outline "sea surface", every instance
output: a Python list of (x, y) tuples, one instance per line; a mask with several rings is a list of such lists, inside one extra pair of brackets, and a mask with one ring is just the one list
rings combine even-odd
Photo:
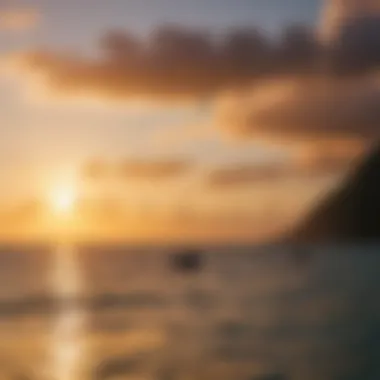
[(181, 271), (172, 264), (177, 249), (170, 247), (109, 246), (28, 247), (4, 246), (0, 248), (0, 379), (31, 380), (35, 379), (58, 380), (112, 379), (159, 380), (380, 380), (380, 247), (305, 247), (301, 250), (288, 247), (201, 247), (201, 268), (197, 271)]

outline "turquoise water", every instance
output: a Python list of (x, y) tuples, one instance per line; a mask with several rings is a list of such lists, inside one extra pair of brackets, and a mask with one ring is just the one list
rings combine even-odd
[(204, 379), (253, 380), (380, 380), (380, 247), (337, 248), (313, 247), (304, 252), (306, 256), (298, 256), (288, 247), (208, 247), (203, 250), (203, 269), (195, 273), (180, 273), (169, 264), (173, 249), (165, 247), (72, 247), (42, 248), (8, 247), (0, 250), (0, 366), (2, 378), (43, 379), (119, 379), (200, 380)]

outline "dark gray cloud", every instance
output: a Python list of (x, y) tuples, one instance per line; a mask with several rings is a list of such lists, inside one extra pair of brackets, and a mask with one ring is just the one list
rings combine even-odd
[[(277, 39), (270, 38), (255, 28), (230, 31), (223, 36), (216, 36), (206, 31), (193, 30), (178, 26), (163, 26), (152, 33), (145, 41), (126, 31), (119, 30), (106, 33), (99, 41), (99, 54), (93, 57), (44, 49), (28, 52), (17, 57), (13, 62), (57, 94), (74, 97), (84, 95), (98, 96), (112, 100), (127, 100), (133, 98), (142, 98), (150, 100), (172, 100), (218, 98), (221, 94), (232, 93), (235, 98), (235, 105), (217, 116), (226, 128), (236, 135), (251, 138), (258, 135), (267, 135), (271, 138), (300, 139), (306, 140), (335, 138), (370, 139), (378, 137), (380, 122), (380, 86), (377, 72), (380, 61), (380, 16), (375, 13), (347, 18), (339, 27), (334, 38), (327, 44), (321, 43), (316, 32), (303, 26), (291, 26), (285, 29)], [(252, 93), (250, 101), (246, 101), (247, 93)], [(245, 92), (243, 101), (241, 91)]]
[(243, 87), (257, 79), (270, 78), (281, 75), (321, 75), (358, 74), (375, 69), (380, 62), (380, 43), (378, 37), (380, 30), (380, 17), (370, 16), (349, 21), (341, 27), (338, 37), (328, 46), (322, 45), (313, 30), (300, 26), (292, 26), (285, 29), (276, 42), (255, 29), (241, 29), (230, 31), (222, 38), (201, 31), (186, 29), (179, 26), (164, 26), (153, 32), (147, 41), (138, 38), (129, 32), (118, 30), (105, 33), (99, 42), (100, 54), (95, 58), (43, 49), (29, 52), (23, 55), (20, 61), (27, 72), (44, 74), (46, 84), (58, 92), (74, 96), (81, 92), (95, 94), (113, 98), (184, 96), (197, 97), (211, 95), (227, 89)]
[(101, 39), (99, 58), (95, 59), (43, 49), (24, 53), (17, 62), (30, 74), (41, 73), (46, 85), (59, 93), (76, 96), (82, 93), (98, 95), (113, 98), (128, 98), (139, 97), (156, 98), (180, 96), (198, 97), (214, 94), (226, 88), (240, 86), (250, 80), (271, 70), (272, 49), (265, 37), (255, 30), (244, 29), (229, 33), (221, 42), (207, 33), (176, 27), (164, 26), (152, 33), (148, 41), (141, 40), (126, 31), (107, 32)]
[(125, 31), (115, 31), (106, 33), (99, 42), (100, 52), (98, 58), (86, 58), (79, 55), (43, 49), (27, 52), (17, 62), (30, 74), (38, 73), (43, 75), (46, 85), (61, 93), (74, 96), (82, 92), (114, 98), (182, 96), (198, 97), (212, 95), (226, 89), (243, 87), (258, 78), (293, 73), (312, 73), (318, 69), (322, 50), (313, 32), (307, 28), (294, 26), (286, 29), (279, 40), (275, 42), (253, 28), (240, 29), (228, 32), (222, 39), (208, 33), (171, 26), (164, 26), (152, 33), (148, 41), (144, 41)]
[(354, 18), (343, 24), (337, 34), (336, 39), (332, 41), (328, 58), (330, 62), (333, 73), (344, 74), (354, 74), (369, 71), (376, 69), (380, 63), (380, 15), (375, 14)]
[[(262, 136), (284, 140), (298, 140), (311, 142), (324, 139), (353, 139), (367, 141), (380, 137), (380, 74), (378, 70), (380, 63), (380, 4), (376, 1), (365, 2), (335, 3), (333, 22), (338, 22), (338, 25), (328, 25), (326, 29), (333, 28), (334, 32), (326, 44), (317, 44), (313, 36), (292, 27), (288, 33), (284, 33), (285, 40), (279, 45), (284, 51), (283, 57), (278, 60), (279, 66), (283, 67), (286, 75), (282, 75), (281, 70), (273, 71), (274, 75), (261, 78), (248, 92), (235, 94), (227, 105), (217, 109), (217, 117), (226, 129), (236, 135), (247, 138)], [(358, 8), (364, 12), (353, 12)]]
[(379, 14), (380, 10), (380, 0), (323, 0), (324, 7), (322, 9), (320, 24), (320, 35), (323, 40), (328, 43), (335, 40), (339, 35), (342, 28), (349, 21), (373, 15), (374, 14)]

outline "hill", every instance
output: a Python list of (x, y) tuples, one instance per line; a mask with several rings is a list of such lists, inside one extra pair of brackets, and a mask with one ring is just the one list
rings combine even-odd
[(380, 240), (380, 144), (378, 144), (348, 175), (336, 189), (325, 197), (288, 236), (287, 240), (297, 243), (337, 243), (360, 242), (368, 242)]

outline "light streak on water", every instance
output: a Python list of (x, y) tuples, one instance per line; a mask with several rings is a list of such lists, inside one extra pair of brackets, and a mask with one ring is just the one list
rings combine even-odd
[(53, 295), (59, 300), (59, 310), (52, 334), (52, 343), (51, 350), (52, 354), (51, 365), (51, 380), (75, 380), (79, 378), (80, 368), (80, 363), (84, 360), (85, 351), (84, 328), (86, 321), (86, 314), (84, 310), (76, 300), (78, 300), (83, 290), (82, 285), (82, 281), (75, 250), (70, 247), (63, 246), (55, 250), (53, 259), (52, 278), (52, 289)]

